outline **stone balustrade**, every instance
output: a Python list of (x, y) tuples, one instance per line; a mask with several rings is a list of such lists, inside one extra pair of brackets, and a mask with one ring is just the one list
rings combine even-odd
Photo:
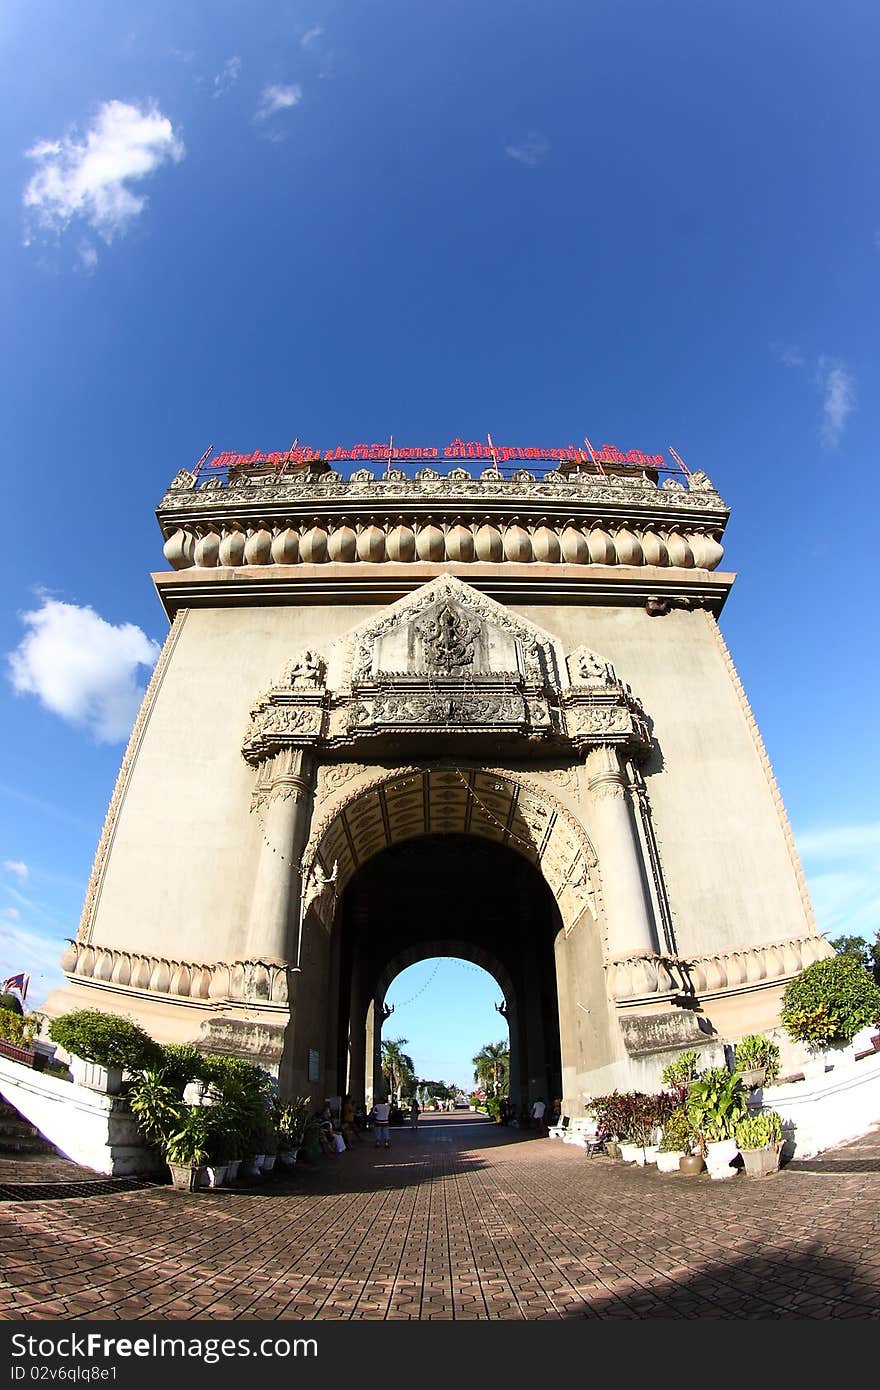
[(191, 521), (167, 530), (163, 555), (173, 569), (368, 563), (372, 564), (432, 562), (596, 565), (653, 566), (687, 570), (715, 570), (724, 554), (719, 530), (706, 527), (643, 527), (607, 524), (550, 524), (545, 520), (500, 520), (405, 521), (392, 518), (357, 522), (291, 518), (283, 524), (246, 526), (234, 521)]
[(678, 995), (704, 997), (732, 992), (764, 982), (778, 984), (790, 979), (815, 961), (833, 954), (833, 950), (823, 938), (817, 935), (726, 953), (713, 954), (687, 960), (647, 953), (613, 961), (609, 966), (612, 996), (619, 1003)]
[(83, 979), (134, 990), (173, 996), (193, 1001), (223, 1001), (269, 1006), (286, 1006), (289, 998), (288, 967), (255, 959), (225, 963), (198, 963), (142, 954), (71, 940), (61, 962), (62, 969), (73, 979)]

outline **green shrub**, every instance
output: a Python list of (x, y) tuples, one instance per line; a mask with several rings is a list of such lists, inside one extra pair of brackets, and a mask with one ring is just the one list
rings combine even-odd
[(130, 1091), (129, 1102), (141, 1133), (145, 1139), (163, 1149), (167, 1140), (182, 1127), (185, 1112), (188, 1108), (182, 1100), (177, 1089), (166, 1082), (164, 1073), (160, 1071), (146, 1071), (138, 1077)]
[(687, 1106), (688, 1117), (695, 1131), (704, 1144), (733, 1138), (736, 1126), (746, 1113), (747, 1104), (740, 1077), (722, 1068), (708, 1068), (689, 1088)]
[(771, 1084), (778, 1078), (780, 1063), (780, 1050), (775, 1042), (761, 1035), (747, 1035), (735, 1047), (736, 1063), (738, 1070), (765, 1069), (765, 1084)]
[(194, 1167), (207, 1163), (209, 1156), (209, 1145), (211, 1137), (210, 1114), (210, 1107), (185, 1106), (179, 1126), (166, 1140), (163, 1147), (166, 1160), (170, 1163), (183, 1166), (189, 1165)]
[(163, 1060), (160, 1069), (166, 1084), (173, 1087), (181, 1093), (190, 1082), (200, 1080), (205, 1082), (208, 1078), (205, 1054), (191, 1044), (169, 1044), (162, 1047)]
[(694, 1050), (688, 1050), (681, 1053), (675, 1062), (668, 1064), (663, 1070), (661, 1079), (663, 1085), (674, 1091), (686, 1089), (699, 1074), (700, 1054)]
[(663, 1133), (660, 1145), (661, 1152), (682, 1152), (689, 1156), (695, 1151), (698, 1141), (688, 1117), (688, 1113), (683, 1105), (673, 1110), (663, 1127)]
[(4, 1010), (21, 1015), (25, 1012), (24, 1011), (21, 1001), (17, 996), (11, 993), (0, 993), (0, 1011)]
[[(815, 962), (790, 981), (784, 993), (781, 1019), (788, 1033), (794, 1040), (820, 1047), (829, 1043), (848, 1043), (861, 1028), (877, 1021), (880, 1016), (880, 989), (853, 955), (839, 955)], [(824, 1018), (818, 1013), (819, 1009), (825, 1011)]]
[(39, 1029), (39, 1019), (33, 1015), (24, 1015), (5, 1009), (0, 1009), (0, 1039), (9, 1044), (21, 1048), (28, 1048)]
[(135, 1072), (162, 1067), (163, 1051), (140, 1026), (128, 1019), (94, 1010), (78, 1010), (55, 1019), (50, 1026), (49, 1037), (68, 1052), (107, 1068), (121, 1068)]
[(759, 1149), (782, 1142), (782, 1119), (775, 1110), (748, 1116), (740, 1121), (735, 1130), (736, 1143), (740, 1149), (753, 1150)]

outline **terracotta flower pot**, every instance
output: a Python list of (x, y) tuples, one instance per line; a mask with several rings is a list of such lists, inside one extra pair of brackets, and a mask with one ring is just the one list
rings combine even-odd
[(703, 1172), (705, 1167), (705, 1163), (702, 1155), (698, 1154), (682, 1156), (679, 1161), (679, 1171), (684, 1174), (694, 1176)]

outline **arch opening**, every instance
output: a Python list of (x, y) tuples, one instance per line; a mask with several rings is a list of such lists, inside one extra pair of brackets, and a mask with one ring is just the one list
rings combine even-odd
[(336, 985), (329, 1058), (340, 1093), (363, 1094), (368, 1105), (381, 1085), (380, 1047), (387, 991), (393, 979), (407, 966), (433, 956), (455, 956), (478, 965), (493, 975), (503, 996), (510, 1037), (510, 1096), (521, 1107), (540, 1095), (546, 1100), (561, 1097), (562, 1076), (555, 943), (564, 926), (553, 893), (539, 870), (511, 848), (474, 834), (450, 833), (421, 835), (381, 849), (352, 875), (340, 897), (331, 933)]

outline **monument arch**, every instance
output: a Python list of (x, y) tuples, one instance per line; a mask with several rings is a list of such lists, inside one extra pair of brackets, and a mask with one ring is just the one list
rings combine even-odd
[[(704, 473), (659, 485), (657, 471), (612, 464), (502, 478), (497, 469), (352, 475), (231, 470), (226, 481), (179, 473), (157, 511), (172, 571), (153, 576), (172, 626), (126, 752), (99, 845), (79, 931), (63, 960), (68, 985), (48, 1002), (51, 1012), (81, 1004), (132, 1014), (161, 1039), (190, 1041), (258, 1058), (277, 1073), (285, 1090), (335, 1093), (351, 1041), (352, 1001), (343, 1006), (344, 951), (358, 952), (343, 910), (362, 879), (399, 855), (457, 843), (490, 885), (489, 858), (507, 853), (546, 890), (553, 950), (538, 972), (547, 987), (532, 1011), (555, 1007), (562, 1094), (574, 1114), (588, 1092), (655, 1083), (664, 1064), (685, 1046), (714, 1047), (775, 1023), (785, 982), (829, 949), (816, 930), (778, 787), (716, 620), (735, 577), (717, 570), (727, 509)], [(421, 905), (410, 943), (390, 941), (391, 957), (419, 946), (431, 912)], [(494, 950), (449, 924), (430, 936)], [(386, 962), (370, 965), (373, 1003)]]

